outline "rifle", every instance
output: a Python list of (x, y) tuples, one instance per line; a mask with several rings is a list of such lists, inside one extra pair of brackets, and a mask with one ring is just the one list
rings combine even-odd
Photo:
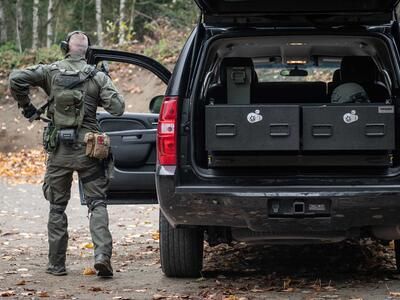
[(36, 120), (41, 120), (47, 123), (49, 123), (52, 121), (49, 118), (41, 116), (45, 111), (48, 106), (49, 106), (50, 102), (49, 101), (37, 109), (36, 113), (31, 117), (29, 118), (29, 122), (31, 123)]

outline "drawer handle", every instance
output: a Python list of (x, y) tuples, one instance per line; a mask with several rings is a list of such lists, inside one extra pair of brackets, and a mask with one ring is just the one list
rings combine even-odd
[(312, 136), (315, 137), (329, 137), (333, 136), (333, 126), (329, 124), (314, 124), (316, 125), (312, 125)]
[(385, 136), (385, 124), (381, 123), (373, 123), (371, 124), (366, 124), (365, 129), (365, 135), (370, 137), (374, 137)]
[(234, 124), (216, 124), (216, 136), (219, 137), (233, 137), (237, 135), (236, 130), (236, 125)]
[(273, 123), (275, 124), (270, 124), (270, 136), (273, 137), (285, 137), (290, 136), (290, 128), (289, 124), (285, 123)]

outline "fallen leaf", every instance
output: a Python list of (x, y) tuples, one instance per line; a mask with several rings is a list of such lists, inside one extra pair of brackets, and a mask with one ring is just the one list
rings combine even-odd
[(100, 287), (90, 287), (89, 290), (90, 291), (98, 292), (104, 290)]
[(20, 272), (26, 272), (29, 270), (26, 268), (21, 268), (16, 271)]
[(393, 297), (400, 297), (400, 292), (390, 292), (389, 295)]
[(142, 293), (146, 292), (146, 290), (144, 289), (137, 289), (139, 290), (135, 290), (135, 292)]
[(255, 289), (251, 289), (250, 292), (257, 293), (264, 292), (264, 290), (260, 289), (259, 289), (253, 288)]
[(153, 296), (153, 300), (167, 299), (166, 298), (168, 297), (160, 294), (154, 294)]
[(35, 294), (39, 297), (44, 297), (42, 298), (49, 297), (49, 295), (47, 291), (39, 291)]
[(160, 239), (160, 235), (159, 231), (155, 231), (157, 232), (153, 232), (152, 235), (152, 239), (158, 241)]
[(83, 246), (87, 249), (93, 249), (94, 247), (93, 243), (91, 241), (90, 243), (87, 243)]
[(16, 295), (15, 292), (16, 291), (10, 290), (2, 292), (0, 294), (1, 297), (10, 297)]
[(83, 271), (83, 275), (96, 275), (96, 271), (92, 268), (90, 267), (86, 267)]
[(17, 282), (16, 285), (19, 286), (27, 284), (26, 283), (26, 281), (25, 280), (21, 280)]

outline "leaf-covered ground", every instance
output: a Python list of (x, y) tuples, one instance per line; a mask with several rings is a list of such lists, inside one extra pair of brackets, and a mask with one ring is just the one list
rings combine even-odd
[(0, 297), (15, 299), (159, 299), (226, 300), (281, 299), (400, 299), (400, 280), (394, 268), (393, 249), (391, 245), (384, 246), (369, 240), (328, 245), (292, 246), (273, 246), (236, 244), (229, 246), (205, 247), (205, 259), (202, 277), (193, 279), (170, 279), (162, 275), (159, 258), (158, 206), (109, 206), (110, 224), (114, 241), (113, 262), (115, 277), (111, 280), (102, 280), (93, 275), (93, 249), (88, 228), (87, 209), (79, 204), (78, 194), (74, 183), (72, 198), (66, 211), (69, 217), (69, 243), (67, 261), (68, 277), (55, 277), (44, 273), (47, 257), (47, 238), (46, 227), (48, 204), (43, 198), (40, 185), (24, 184), (11, 185), (0, 179)]
[(46, 153), (42, 150), (23, 150), (19, 152), (0, 153), (0, 178), (5, 179), (8, 183), (13, 184), (18, 184), (29, 183), (33, 184), (42, 182), (45, 169)]

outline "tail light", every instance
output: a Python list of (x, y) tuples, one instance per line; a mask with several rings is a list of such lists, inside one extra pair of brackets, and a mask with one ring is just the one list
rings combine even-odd
[(157, 148), (158, 160), (160, 165), (176, 165), (177, 157), (177, 118), (178, 98), (177, 96), (169, 97), (167, 95), (164, 99), (160, 112), (158, 124), (157, 137)]

